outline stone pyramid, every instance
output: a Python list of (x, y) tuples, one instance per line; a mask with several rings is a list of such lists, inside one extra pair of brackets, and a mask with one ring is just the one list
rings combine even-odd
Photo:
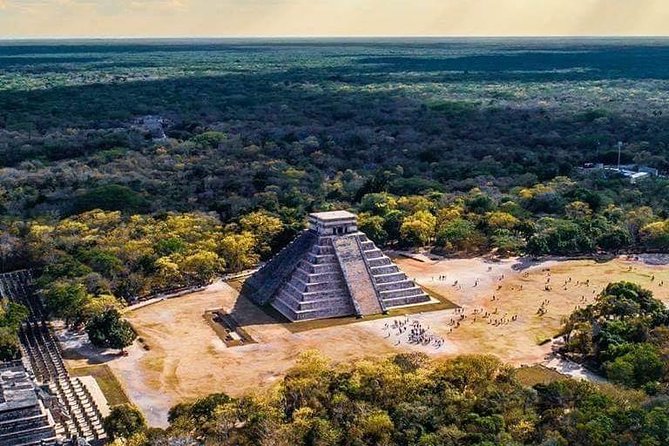
[(429, 296), (411, 280), (371, 241), (357, 229), (357, 219), (354, 214), (344, 211), (334, 211), (309, 214), (309, 228), (305, 230), (244, 283), (242, 293), (258, 305), (270, 305), (292, 321), (308, 320), (356, 315), (360, 317), (373, 314), (384, 313), (393, 307), (423, 303), (430, 300)]

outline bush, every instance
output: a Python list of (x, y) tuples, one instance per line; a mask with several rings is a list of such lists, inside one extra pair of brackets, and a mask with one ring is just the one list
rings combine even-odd
[(127, 439), (138, 433), (142, 432), (146, 429), (147, 425), (143, 415), (137, 408), (131, 405), (122, 405), (113, 407), (109, 415), (104, 418), (103, 422), (105, 430), (112, 440), (122, 438)]

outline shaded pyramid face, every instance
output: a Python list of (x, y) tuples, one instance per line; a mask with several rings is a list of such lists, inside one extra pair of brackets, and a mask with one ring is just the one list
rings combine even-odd
[(393, 307), (423, 303), (431, 300), (428, 295), (412, 281), (357, 228), (356, 215), (342, 211), (310, 214), (308, 228), (244, 283), (242, 293), (259, 305), (270, 305), (292, 321), (308, 320), (355, 315), (362, 317), (368, 315), (382, 313)]

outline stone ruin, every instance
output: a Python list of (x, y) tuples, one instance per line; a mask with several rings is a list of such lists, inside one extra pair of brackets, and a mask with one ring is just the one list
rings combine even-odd
[(49, 409), (44, 392), (37, 387), (20, 361), (0, 363), (0, 446), (23, 446), (54, 445), (59, 442), (55, 428), (56, 424)]
[(309, 227), (301, 233), (288, 245), (245, 282), (242, 290), (243, 294), (258, 305), (270, 305), (291, 321), (298, 321), (349, 316), (362, 317), (386, 312), (391, 308), (430, 302), (429, 296), (404, 273), (363, 233), (358, 231), (356, 215), (345, 211), (334, 211), (309, 214)]

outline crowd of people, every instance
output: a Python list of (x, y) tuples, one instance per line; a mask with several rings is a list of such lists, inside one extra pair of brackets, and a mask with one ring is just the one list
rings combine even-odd
[[(486, 322), (489, 326), (500, 327), (505, 326), (517, 321), (520, 315), (502, 311), (498, 306), (477, 306), (473, 308), (461, 306), (455, 309), (447, 324), (448, 332), (443, 334), (447, 337), (465, 323), (472, 324)], [(433, 346), (438, 349), (442, 347), (445, 340), (439, 336), (430, 332), (430, 326), (424, 326), (418, 319), (412, 320), (406, 315), (403, 319), (394, 321), (385, 325), (384, 329), (387, 333), (386, 337), (389, 338), (394, 335), (396, 339), (395, 345), (399, 346), (404, 342), (415, 345)], [(553, 290), (553, 286), (559, 287), (565, 291), (578, 289), (581, 293), (579, 299), (574, 305), (574, 310), (584, 308), (591, 303), (598, 290), (589, 279), (581, 280), (574, 279), (570, 276), (565, 278), (556, 278), (552, 276), (550, 267), (542, 268), (544, 291), (549, 292)], [(507, 288), (513, 291), (524, 291), (524, 283), (503, 286), (503, 282), (506, 278), (505, 274), (497, 274), (490, 278), (498, 291)], [(454, 278), (442, 273), (442, 275), (432, 276), (430, 280), (442, 282), (447, 281), (449, 285), (459, 291), (469, 284), (463, 283), (462, 278)], [(543, 316), (548, 313), (551, 305), (551, 298), (546, 298), (541, 301), (534, 315)], [(469, 286), (476, 288), (483, 284), (483, 279), (475, 277)], [(649, 277), (651, 283), (661, 287), (665, 283), (654, 276)], [(501, 302), (500, 293), (493, 293), (489, 301), (497, 303)], [(521, 277), (527, 282), (531, 276), (530, 271), (523, 271)], [(492, 267), (488, 267), (488, 272), (492, 272)], [(630, 265), (629, 272), (634, 269)]]
[(432, 346), (438, 350), (444, 345), (444, 339), (436, 335), (429, 332), (429, 326), (425, 327), (417, 320), (411, 320), (407, 315), (402, 319), (396, 319), (391, 323), (386, 323), (383, 330), (387, 332), (386, 339), (394, 335), (397, 339), (395, 343), (396, 346), (401, 345), (403, 335), (407, 334), (406, 342), (411, 345)]

